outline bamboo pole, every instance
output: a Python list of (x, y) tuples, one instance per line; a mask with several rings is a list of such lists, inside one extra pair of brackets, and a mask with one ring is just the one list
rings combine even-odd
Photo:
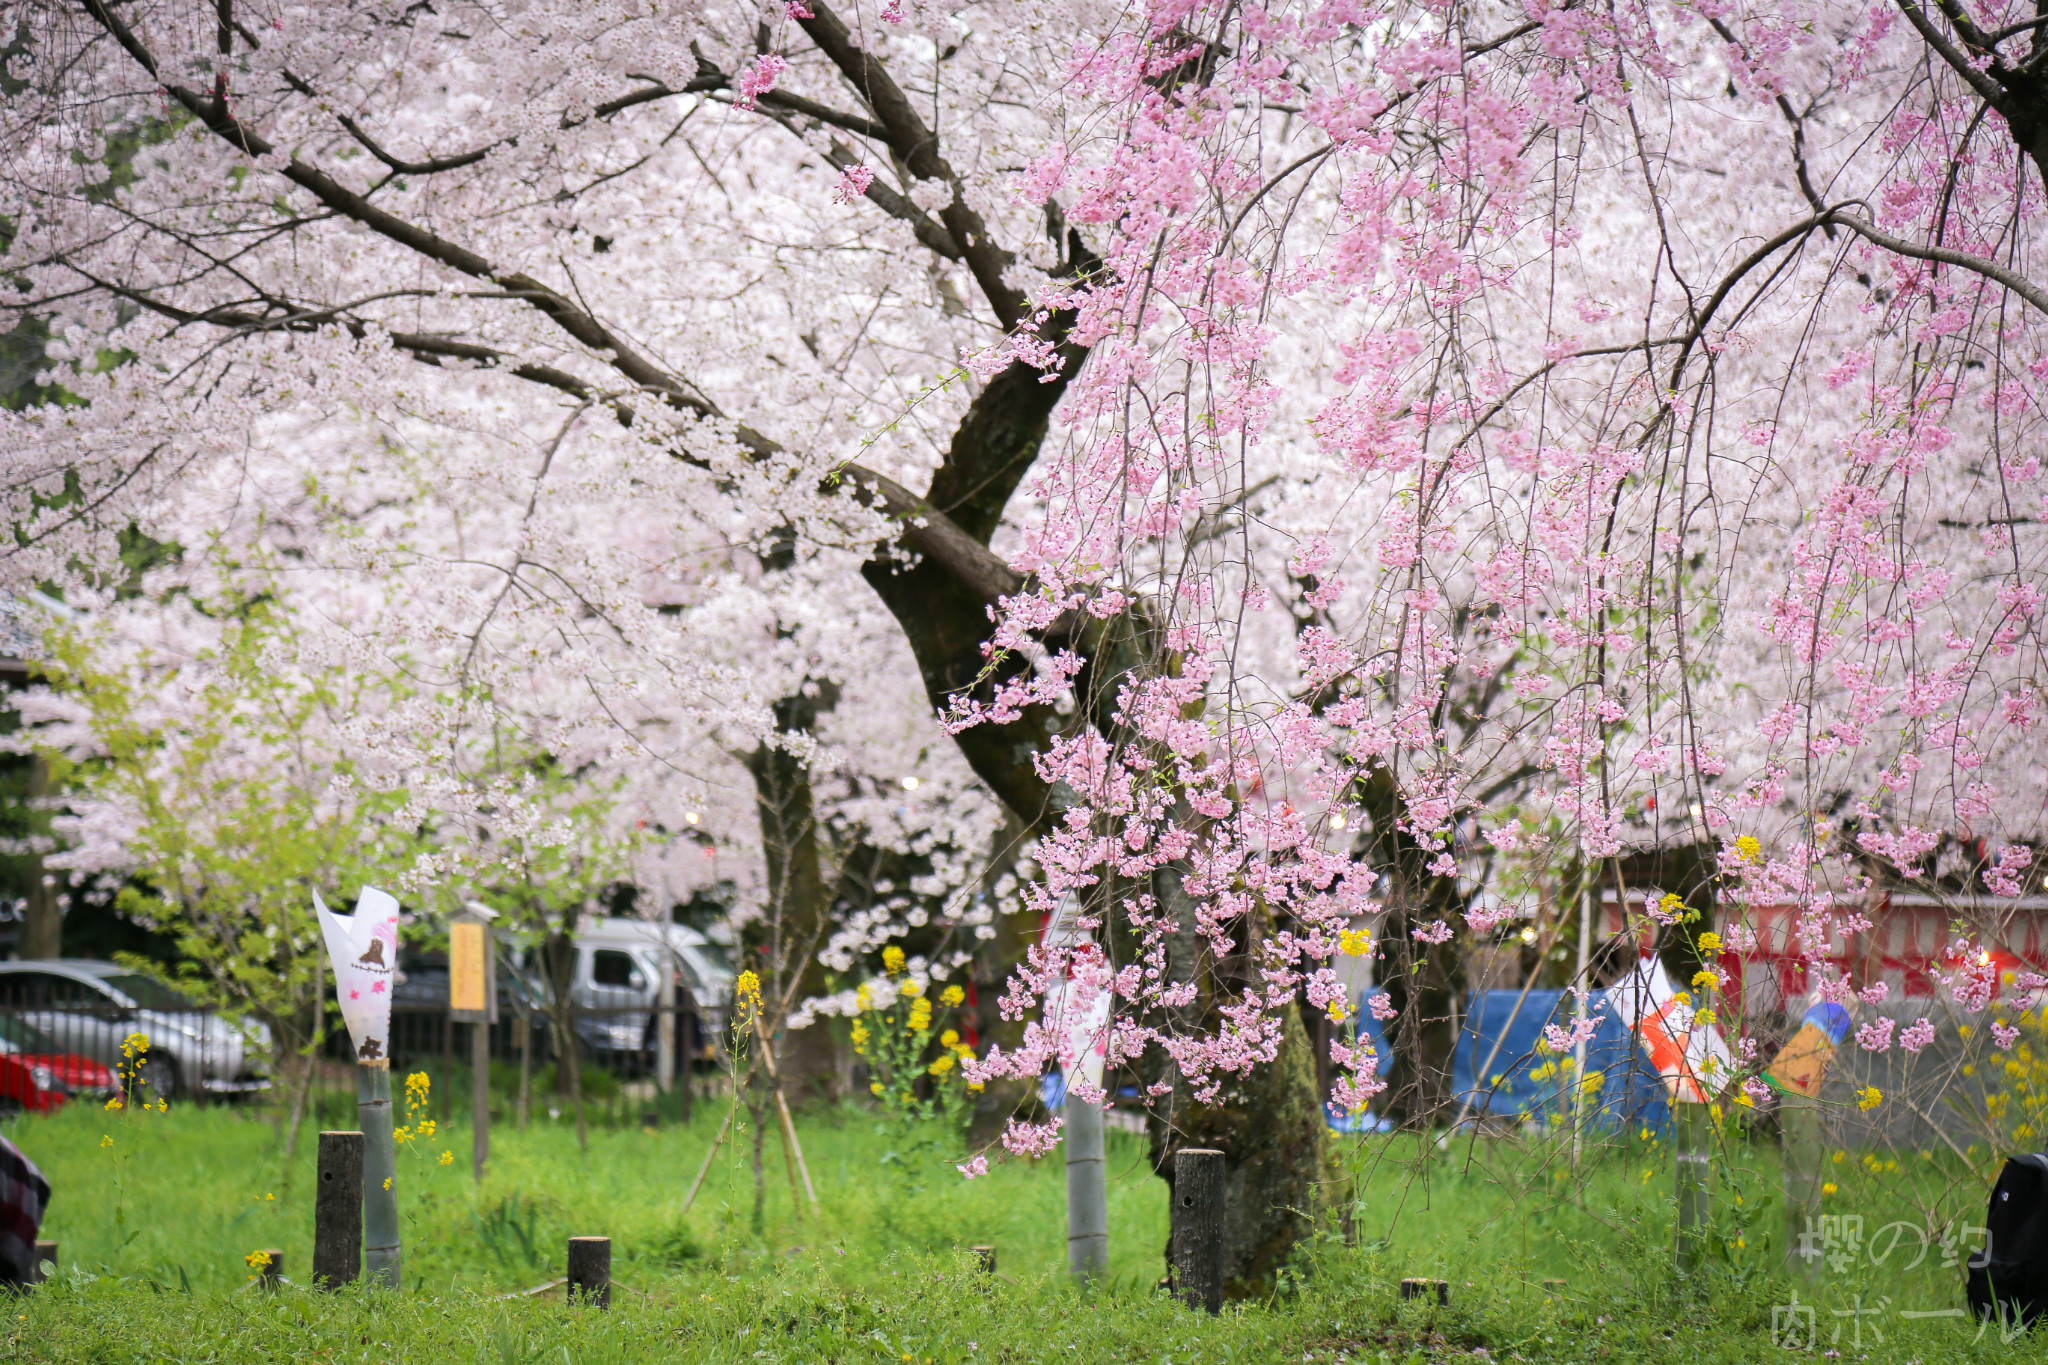
[(395, 1189), (395, 1147), (390, 1065), (387, 1058), (358, 1062), (359, 1125), (363, 1135), (363, 1257), (365, 1274), (372, 1284), (396, 1290), (402, 1285), (402, 1250)]

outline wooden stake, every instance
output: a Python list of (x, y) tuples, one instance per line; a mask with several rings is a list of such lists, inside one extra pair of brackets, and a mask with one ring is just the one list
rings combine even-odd
[(59, 1242), (39, 1239), (34, 1245), (27, 1283), (32, 1286), (45, 1282), (48, 1276), (44, 1268), (47, 1263), (53, 1273), (60, 1263)]
[(739, 1108), (736, 1089), (734, 1102), (721, 1124), (687, 1195), (681, 1210), (684, 1215), (688, 1213), (711, 1168), (716, 1155)]
[(363, 1135), (360, 1131), (323, 1131), (318, 1140), (312, 1280), (315, 1287), (331, 1290), (354, 1281), (360, 1272), (363, 1204), (362, 1181)]
[(1419, 1298), (1427, 1300), (1433, 1298), (1437, 1307), (1448, 1307), (1450, 1287), (1448, 1281), (1428, 1278), (1406, 1278), (1400, 1282), (1400, 1297), (1405, 1300)]
[(584, 1302), (602, 1310), (609, 1309), (611, 1245), (608, 1237), (581, 1236), (569, 1238), (567, 1261), (567, 1296), (570, 1303)]
[(1212, 1314), (1220, 1313), (1222, 1298), (1222, 1241), (1224, 1202), (1224, 1153), (1211, 1149), (1184, 1149), (1175, 1154), (1169, 1241), (1176, 1296), (1191, 1307), (1200, 1307)]

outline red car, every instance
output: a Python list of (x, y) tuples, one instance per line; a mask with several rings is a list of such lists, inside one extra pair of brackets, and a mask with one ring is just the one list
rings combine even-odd
[(47, 1113), (61, 1107), (73, 1094), (110, 1095), (118, 1089), (118, 1079), (107, 1067), (80, 1055), (58, 1052), (56, 1046), (46, 1035), (20, 1019), (0, 1015), (0, 1117), (19, 1112)]

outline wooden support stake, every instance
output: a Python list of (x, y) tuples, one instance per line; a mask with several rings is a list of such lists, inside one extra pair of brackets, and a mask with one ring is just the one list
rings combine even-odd
[(473, 1140), (473, 1179), (479, 1183), (483, 1178), (489, 1154), (490, 1094), (490, 1024), (486, 1022), (471, 1023), (471, 1055), (473, 1079), (472, 1110)]
[(1203, 1308), (1213, 1315), (1220, 1312), (1222, 1301), (1222, 1241), (1224, 1202), (1224, 1153), (1211, 1149), (1184, 1149), (1175, 1154), (1169, 1244), (1176, 1296), (1189, 1306)]
[(362, 1185), (363, 1134), (358, 1131), (324, 1131), (319, 1134), (315, 1199), (315, 1220), (312, 1280), (317, 1288), (333, 1289), (354, 1281), (360, 1273), (363, 1204)]
[(737, 1089), (734, 1103), (721, 1123), (682, 1205), (681, 1213), (688, 1213), (711, 1168), (716, 1155), (738, 1110)]
[(364, 1269), (374, 1284), (394, 1290), (402, 1288), (402, 1259), (401, 1232), (397, 1208), (394, 1121), (389, 1060), (358, 1062), (358, 1110), (362, 1144), (362, 1216)]
[(1406, 1278), (1400, 1282), (1400, 1296), (1403, 1300), (1420, 1298), (1426, 1300), (1433, 1299), (1437, 1307), (1448, 1307), (1450, 1292), (1449, 1281), (1426, 1278)]
[(611, 1288), (610, 1279), (611, 1243), (608, 1237), (582, 1236), (569, 1238), (567, 1260), (567, 1297), (571, 1303), (582, 1302), (590, 1304), (601, 1310), (609, 1309)]
[(265, 1261), (258, 1271), (258, 1286), (265, 1290), (274, 1291), (280, 1284), (283, 1250), (275, 1248), (265, 1249)]
[[(34, 1243), (32, 1258), (27, 1283), (32, 1286), (45, 1282), (49, 1273), (54, 1273), (60, 1263), (59, 1242), (40, 1239)], [(47, 1264), (50, 1271), (44, 1271)]]

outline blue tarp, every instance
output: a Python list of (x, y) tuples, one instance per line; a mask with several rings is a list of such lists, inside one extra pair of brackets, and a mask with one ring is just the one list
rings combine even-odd
[[(1527, 1115), (1542, 1107), (1558, 1108), (1561, 1077), (1556, 1068), (1541, 1082), (1531, 1075), (1556, 1058), (1536, 1051), (1543, 1025), (1553, 1022), (1568, 1026), (1574, 1009), (1570, 996), (1558, 990), (1476, 992), (1465, 999), (1453, 1063), (1453, 1093), (1459, 1104), (1469, 1104), (1471, 1114)], [(1663, 1083), (1647, 1062), (1634, 1039), (1610, 1013), (1587, 1045), (1586, 1069), (1603, 1076), (1591, 1121), (1604, 1124), (1628, 1123), (1661, 1132), (1670, 1122)], [(1360, 1032), (1381, 1055), (1383, 1072), (1391, 1060), (1381, 1027), (1369, 1011), (1374, 990), (1360, 997)]]

